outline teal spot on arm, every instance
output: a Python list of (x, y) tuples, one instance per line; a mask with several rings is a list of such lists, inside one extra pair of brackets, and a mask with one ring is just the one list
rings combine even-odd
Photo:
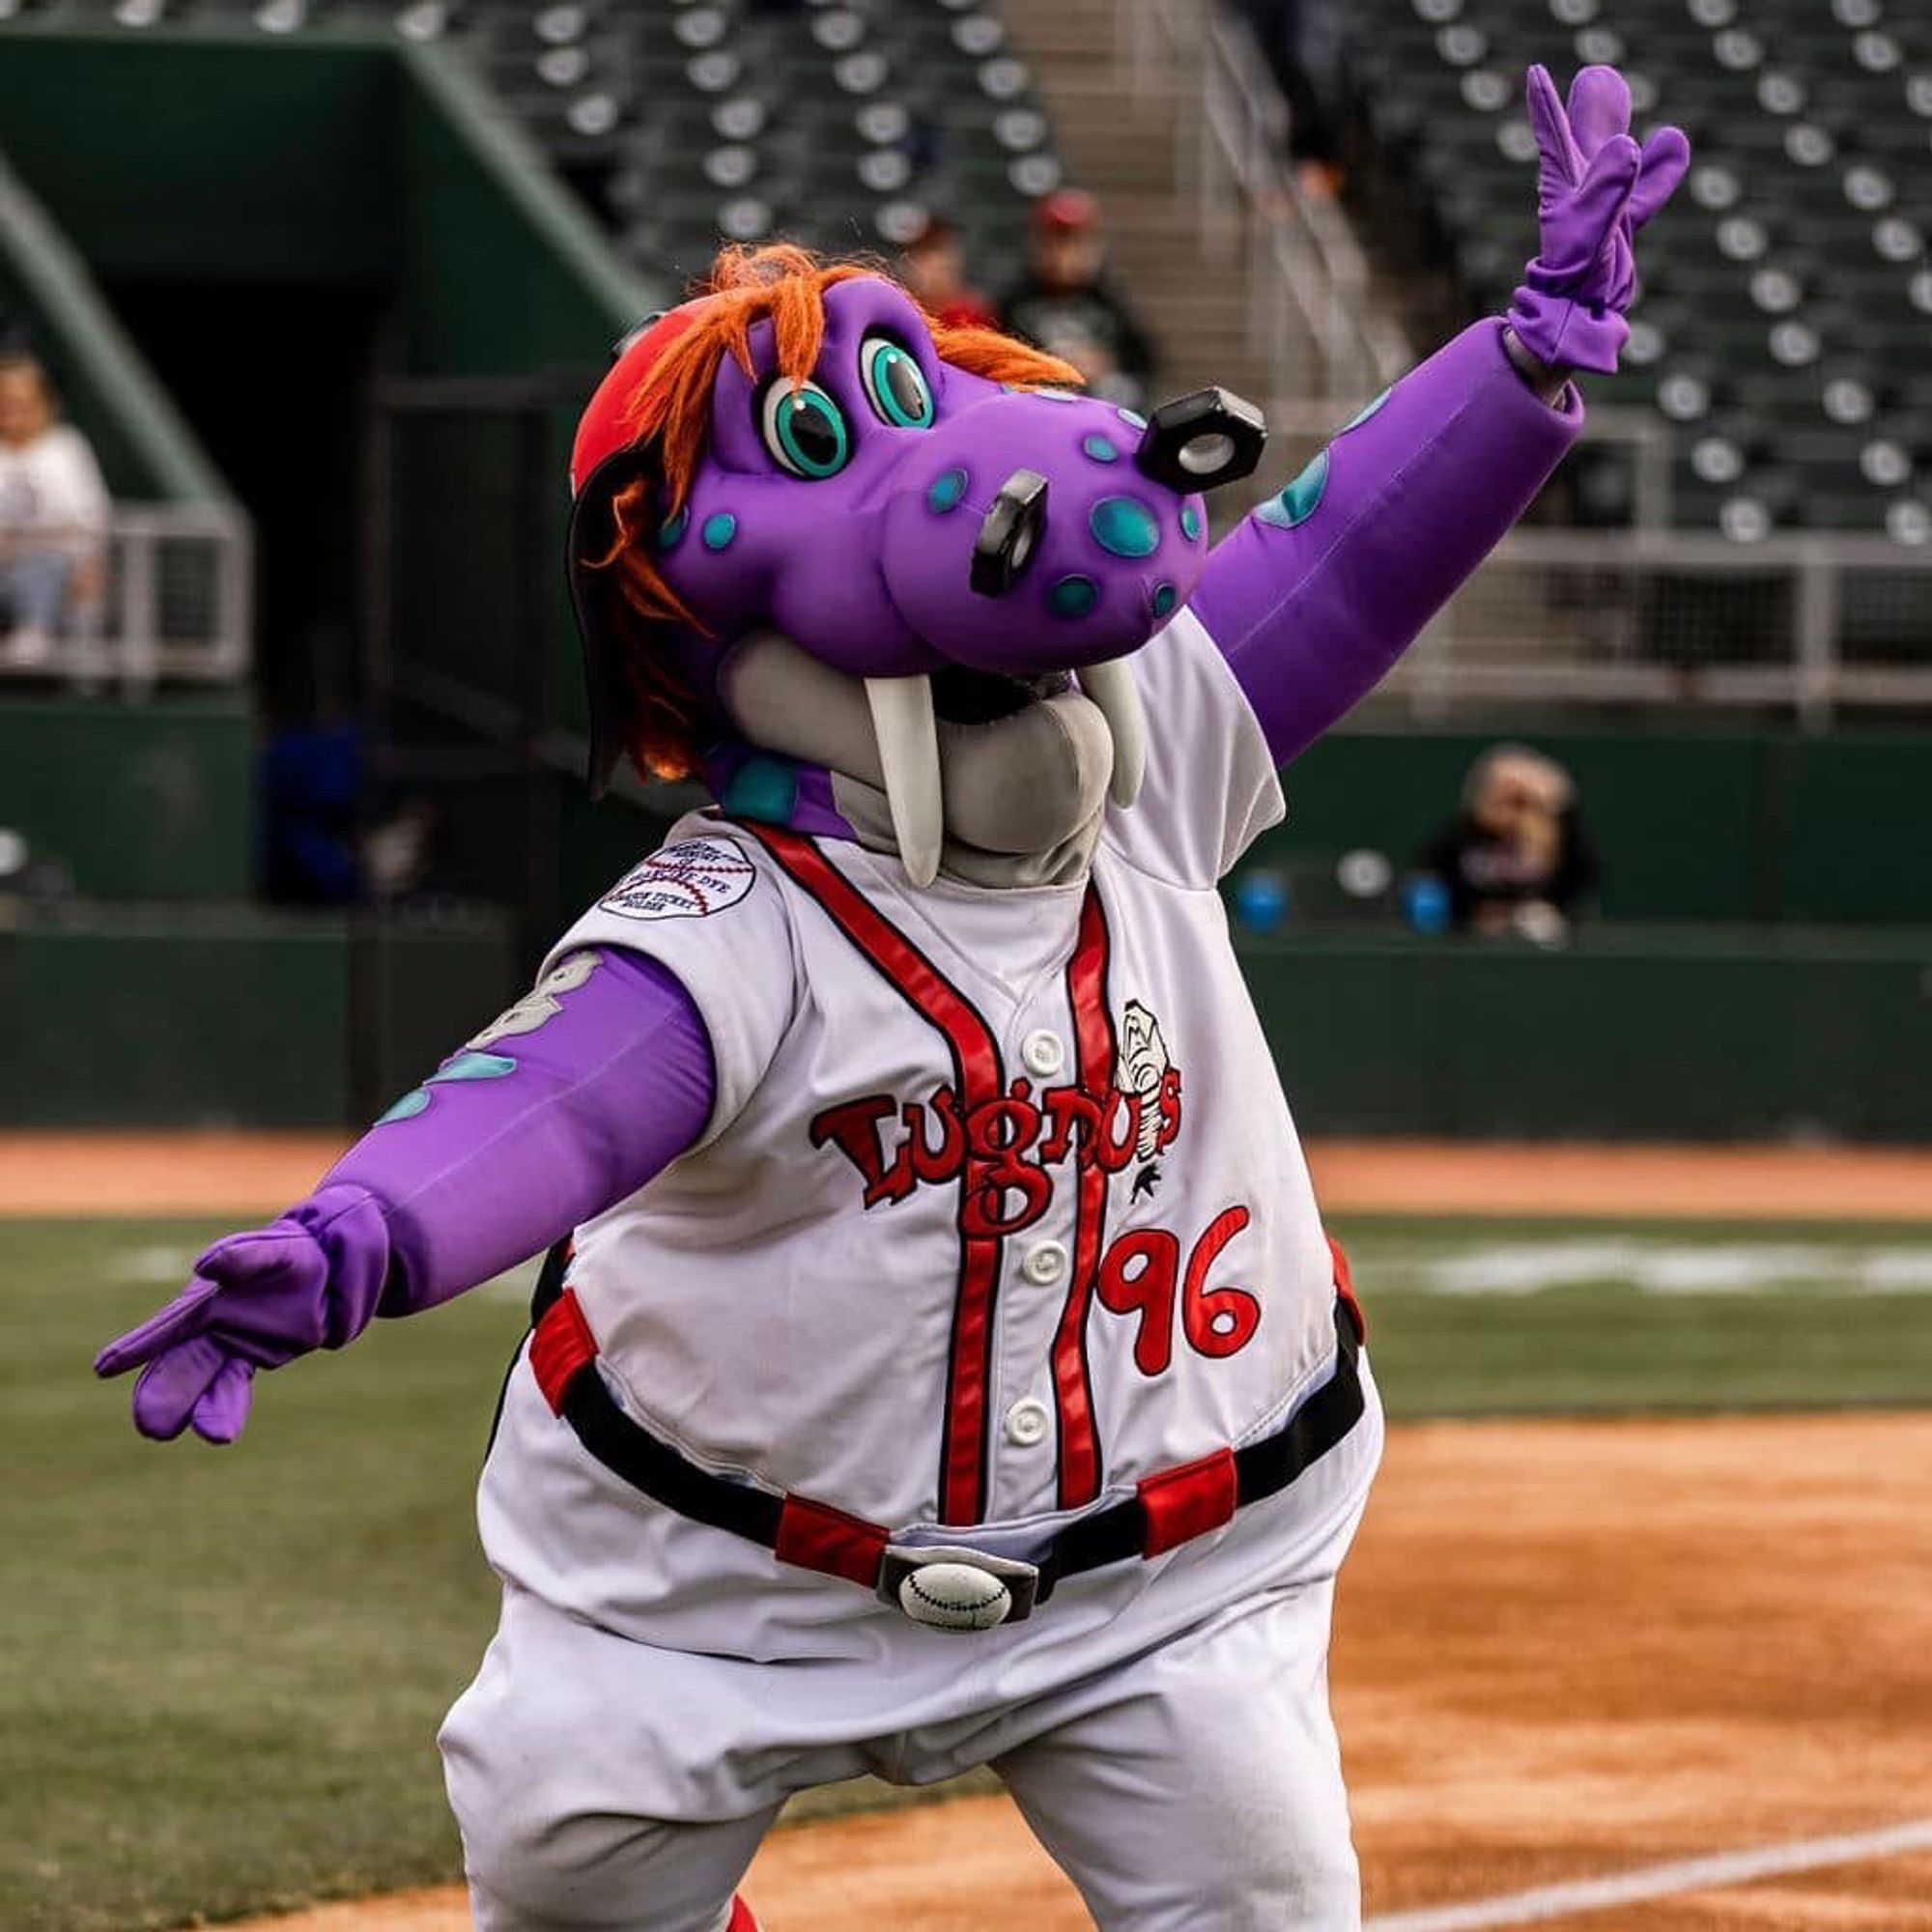
[(1118, 460), (1119, 452), (1115, 445), (1107, 438), (1097, 435), (1090, 435), (1083, 440), (1082, 449), (1091, 460), (1111, 465)]
[(1183, 505), (1179, 519), (1183, 534), (1190, 542), (1199, 540), (1202, 533), (1202, 519), (1194, 504), (1190, 502)]
[(419, 1087), (405, 1094), (377, 1121), (377, 1125), (406, 1121), (419, 1115), (427, 1109), (431, 1102), (431, 1096), (425, 1089)]
[(716, 552), (725, 549), (734, 539), (737, 529), (737, 521), (731, 513), (722, 512), (708, 517), (701, 527), (702, 540), (706, 549)]
[(1152, 600), (1152, 607), (1155, 616), (1163, 619), (1172, 614), (1179, 602), (1179, 593), (1176, 585), (1164, 582), (1155, 588)]
[(1339, 434), (1346, 434), (1370, 420), (1383, 409), (1392, 395), (1392, 386), (1385, 389), (1346, 425)]
[(1258, 508), (1255, 514), (1260, 521), (1277, 527), (1292, 529), (1306, 522), (1319, 508), (1327, 485), (1330, 464), (1329, 452), (1323, 449), (1280, 494)]
[(429, 1085), (494, 1079), (507, 1076), (516, 1070), (517, 1061), (507, 1056), (470, 1051), (466, 1051), (455, 1056), (430, 1076)]

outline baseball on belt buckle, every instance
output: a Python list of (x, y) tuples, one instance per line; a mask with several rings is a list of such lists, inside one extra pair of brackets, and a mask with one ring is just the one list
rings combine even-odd
[(1037, 1565), (994, 1556), (967, 1547), (916, 1547), (893, 1544), (886, 1547), (876, 1587), (877, 1597), (916, 1623), (943, 1631), (973, 1633), (1028, 1620), (1037, 1601), (1040, 1574)]

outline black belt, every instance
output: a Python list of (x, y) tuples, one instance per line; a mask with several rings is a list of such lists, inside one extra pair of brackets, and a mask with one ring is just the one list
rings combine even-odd
[(624, 1413), (595, 1367), (597, 1343), (564, 1280), (570, 1251), (562, 1243), (548, 1256), (534, 1295), (529, 1351), (533, 1372), (554, 1411), (568, 1423), (586, 1451), (611, 1471), (668, 1509), (769, 1548), (784, 1561), (861, 1583), (893, 1603), (904, 1578), (934, 1558), (963, 1558), (1003, 1579), (1012, 1602), (1000, 1620), (1020, 1621), (1064, 1579), (1131, 1558), (1156, 1556), (1228, 1521), (1238, 1508), (1279, 1493), (1344, 1438), (1361, 1417), (1365, 1404), (1359, 1370), (1361, 1321), (1339, 1255), (1335, 1373), (1304, 1401), (1281, 1431), (1142, 1480), (1133, 1495), (1054, 1532), (1038, 1561), (1022, 1565), (961, 1549), (935, 1550), (893, 1545), (891, 1531), (798, 1494), (778, 1495), (701, 1468)]

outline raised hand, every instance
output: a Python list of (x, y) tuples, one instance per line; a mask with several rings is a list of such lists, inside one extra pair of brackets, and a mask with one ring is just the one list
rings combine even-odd
[(94, 1362), (97, 1374), (109, 1378), (141, 1367), (131, 1405), (136, 1430), (154, 1439), (173, 1439), (188, 1428), (210, 1443), (231, 1443), (247, 1421), (255, 1370), (277, 1367), (314, 1350), (340, 1348), (361, 1331), (378, 1310), (387, 1270), (389, 1242), (379, 1205), (359, 1187), (327, 1187), (266, 1228), (226, 1236), (199, 1258), (189, 1286), (156, 1316), (109, 1345)]
[(1677, 128), (1659, 128), (1640, 149), (1631, 133), (1632, 100), (1629, 85), (1615, 70), (1588, 67), (1577, 75), (1566, 107), (1548, 70), (1538, 65), (1528, 71), (1528, 110), (1539, 152), (1540, 249), (1514, 299), (1507, 320), (1521, 346), (1548, 367), (1614, 373), (1629, 331), (1626, 317), (1638, 292), (1634, 237), (1665, 206), (1690, 167), (1689, 140)]

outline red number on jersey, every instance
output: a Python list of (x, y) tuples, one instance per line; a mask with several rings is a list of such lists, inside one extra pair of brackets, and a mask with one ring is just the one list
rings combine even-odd
[(1170, 1366), (1180, 1251), (1178, 1238), (1165, 1230), (1151, 1229), (1127, 1232), (1113, 1243), (1101, 1264), (1095, 1292), (1102, 1305), (1118, 1315), (1140, 1314), (1141, 1320), (1134, 1349), (1135, 1365), (1145, 1377), (1158, 1377)]
[(1209, 1287), (1209, 1275), (1227, 1245), (1251, 1222), (1248, 1209), (1237, 1206), (1222, 1211), (1201, 1236), (1181, 1272), (1179, 1240), (1163, 1229), (1130, 1230), (1112, 1243), (1101, 1264), (1095, 1287), (1097, 1300), (1112, 1313), (1140, 1317), (1133, 1351), (1135, 1364), (1144, 1377), (1158, 1377), (1172, 1365), (1177, 1300), (1181, 1330), (1190, 1349), (1208, 1358), (1222, 1359), (1239, 1352), (1253, 1338), (1261, 1322), (1261, 1304), (1252, 1293), (1233, 1286)]

